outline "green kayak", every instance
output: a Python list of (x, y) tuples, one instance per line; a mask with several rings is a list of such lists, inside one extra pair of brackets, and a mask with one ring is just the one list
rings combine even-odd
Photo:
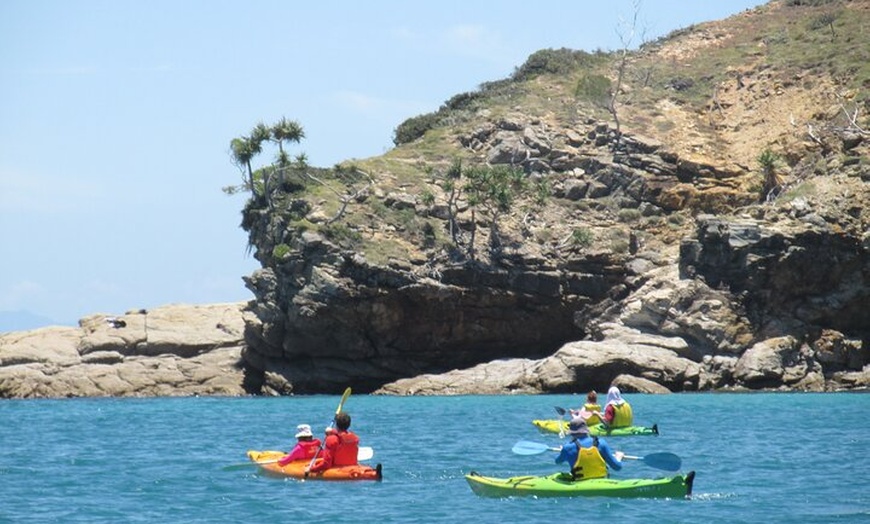
[(629, 498), (685, 498), (691, 495), (695, 472), (691, 471), (686, 474), (682, 474), (669, 477), (650, 479), (621, 479), (605, 478), (574, 481), (568, 473), (556, 473), (546, 476), (522, 476), (507, 478), (498, 478), (488, 477), (472, 472), (465, 477), (473, 492), (480, 496), (491, 497), (534, 496), (538, 497), (593, 496)]
[[(604, 436), (608, 437), (625, 436), (636, 436), (659, 435), (657, 424), (651, 427), (637, 426), (632, 426), (616, 428), (608, 428), (602, 424), (589, 426), (591, 436)], [(544, 432), (556, 433), (560, 433), (560, 426), (566, 434), (568, 430), (568, 422), (563, 420), (550, 419), (546, 420), (533, 420), (532, 423), (540, 430)]]

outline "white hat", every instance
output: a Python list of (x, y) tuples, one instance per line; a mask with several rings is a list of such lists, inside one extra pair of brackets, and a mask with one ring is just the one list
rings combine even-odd
[(294, 438), (313, 437), (310, 425), (306, 424), (301, 424), (297, 426), (297, 432)]

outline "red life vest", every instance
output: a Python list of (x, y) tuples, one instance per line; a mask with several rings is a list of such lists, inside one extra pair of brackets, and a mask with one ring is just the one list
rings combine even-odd
[(359, 442), (359, 437), (351, 431), (337, 433), (338, 441), (338, 446), (332, 450), (332, 467), (352, 465), (358, 464)]

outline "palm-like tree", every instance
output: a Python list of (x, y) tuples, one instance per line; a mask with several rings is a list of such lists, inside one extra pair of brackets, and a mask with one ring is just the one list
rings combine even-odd
[(246, 171), (247, 177), (246, 185), (253, 195), (255, 190), (254, 181), (254, 177), (251, 162), (254, 157), (262, 151), (262, 143), (270, 139), (271, 131), (264, 123), (258, 123), (252, 130), (250, 135), (236, 138), (231, 141), (230, 148), (234, 163)]
[(274, 124), (270, 130), (271, 134), (271, 139), (278, 144), (280, 158), (287, 158), (284, 152), (283, 143), (286, 141), (299, 143), (305, 136), (302, 126), (298, 122), (282, 117), (280, 121)]
[[(278, 172), (282, 173), (284, 168), (290, 165), (290, 156), (284, 151), (283, 143), (287, 141), (299, 143), (304, 136), (303, 128), (298, 122), (282, 118), (279, 122), (270, 127), (261, 122), (255, 125), (249, 135), (236, 138), (231, 141), (230, 148), (233, 162), (245, 172), (246, 178), (244, 187), (251, 191), (252, 196), (258, 194), (252, 164), (253, 157), (261, 153), (264, 142), (271, 141), (277, 143), (279, 150), (276, 161), (279, 167)], [(276, 170), (273, 165), (258, 171), (263, 175), (262, 186), (262, 193), (268, 200), (270, 187), (270, 174)]]
[[(289, 154), (284, 150), (283, 143), (286, 141), (299, 143), (305, 135), (302, 126), (296, 121), (284, 117), (270, 128), (271, 140), (277, 143), (279, 150), (276, 158), (276, 162), (278, 166), (278, 174), (282, 183), (286, 175), (285, 170), (291, 166), (291, 160)], [(304, 165), (299, 167), (304, 169)]]
[(253, 174), (251, 165), (251, 161), (257, 152), (253, 151), (251, 140), (247, 137), (240, 137), (232, 140), (230, 146), (232, 157), (235, 164), (246, 171), (247, 177), (246, 185), (253, 193)]

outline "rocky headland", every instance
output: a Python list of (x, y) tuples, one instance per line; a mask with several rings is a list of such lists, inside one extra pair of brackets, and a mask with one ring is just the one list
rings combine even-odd
[[(257, 170), (262, 182), (244, 208), (242, 225), (262, 269), (244, 278), (254, 298), (245, 304), (178, 306), (83, 318), (79, 328), (52, 328), (0, 335), (0, 397), (131, 395), (279, 395), (338, 392), (349, 385), (359, 392), (401, 395), (552, 393), (604, 390), (614, 382), (627, 391), (793, 390), (808, 391), (862, 390), (870, 387), (870, 101), (866, 62), (853, 41), (870, 17), (870, 3), (778, 0), (726, 20), (698, 25), (643, 46), (623, 63), (614, 55), (549, 49), (535, 54), (512, 77), (452, 98), (438, 112), (409, 120), (397, 129), (397, 147), (381, 157), (347, 162), (330, 170), (270, 165)], [(515, 168), (536, 188), (488, 210), (468, 188), (472, 166)], [(604, 83), (616, 91), (618, 104), (604, 108), (589, 87)]]

